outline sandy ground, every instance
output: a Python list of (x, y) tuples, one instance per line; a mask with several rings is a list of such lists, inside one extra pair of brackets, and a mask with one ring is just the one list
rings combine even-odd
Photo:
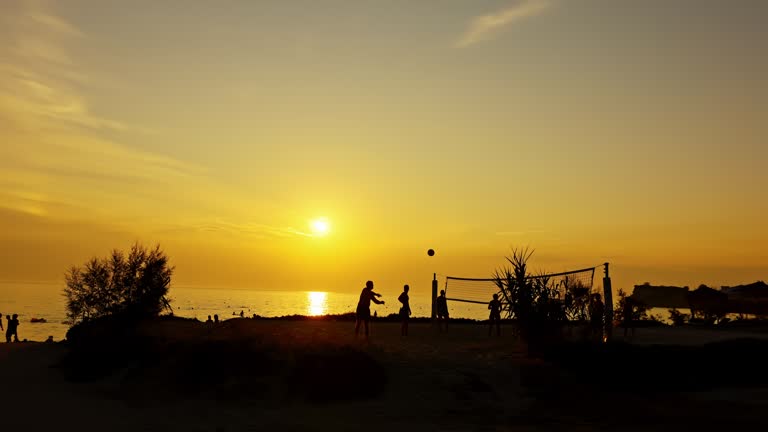
[[(310, 321), (302, 322), (254, 321), (254, 331), (294, 340), (330, 341), (358, 346), (372, 354), (388, 371), (389, 381), (382, 397), (371, 401), (318, 404), (298, 401), (273, 403), (265, 401), (177, 399), (157, 398), (150, 392), (141, 398), (124, 399), (115, 394), (114, 384), (109, 379), (94, 383), (79, 384), (66, 381), (55, 365), (68, 348), (60, 344), (0, 344), (0, 410), (3, 414), (0, 426), (3, 430), (58, 431), (198, 431), (317, 430), (417, 430), (421, 431), (446, 430), (678, 430), (701, 424), (727, 428), (761, 424), (760, 412), (768, 407), (768, 389), (731, 390), (675, 396), (672, 400), (641, 396), (612, 400), (609, 396), (575, 392), (568, 395), (544, 395), (526, 386), (542, 361), (527, 358), (521, 345), (509, 330), (501, 337), (488, 337), (484, 326), (467, 324), (451, 326), (449, 333), (439, 334), (427, 324), (412, 324), (409, 338), (399, 337), (399, 324), (375, 323), (369, 343), (353, 339), (351, 323)], [(712, 340), (756, 335), (698, 329), (655, 328), (638, 330), (633, 340), (638, 343), (705, 343)]]

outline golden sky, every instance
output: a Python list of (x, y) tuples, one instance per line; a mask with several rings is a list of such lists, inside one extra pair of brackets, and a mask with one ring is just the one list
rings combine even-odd
[[(485, 277), (501, 264), (511, 245), (535, 247), (534, 268), (556, 271), (612, 262), (617, 289), (648, 281), (667, 284), (734, 284), (768, 278), (768, 204), (766, 198), (768, 147), (768, 2), (696, 0), (342, 1), (52, 1), (4, 0), (0, 10), (0, 281), (60, 281), (67, 267), (138, 241), (162, 244), (176, 266), (175, 285), (357, 292), (367, 278), (393, 292), (405, 283), (426, 291), (432, 273)], [(312, 235), (310, 222), (325, 217), (332, 229), (327, 236)]]

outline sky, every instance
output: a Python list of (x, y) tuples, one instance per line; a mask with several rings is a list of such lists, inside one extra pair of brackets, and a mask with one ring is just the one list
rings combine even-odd
[[(532, 268), (554, 272), (611, 262), (614, 288), (630, 289), (635, 284), (728, 285), (768, 279), (768, 169), (768, 2), (760, 0), (423, 0), (387, 0), (57, 1), (7, 0), (0, 2), (0, 267), (0, 280), (61, 283), (67, 268), (137, 242), (164, 247), (175, 267), (174, 286), (357, 292), (371, 278), (380, 291), (396, 294), (404, 283), (426, 293), (433, 274), (489, 278), (513, 247), (533, 247)], [(325, 235), (312, 230), (311, 222), (324, 217), (331, 230)]]

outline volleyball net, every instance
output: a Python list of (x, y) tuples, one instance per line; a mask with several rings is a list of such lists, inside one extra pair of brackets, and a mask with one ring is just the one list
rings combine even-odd
[[(523, 285), (511, 273), (501, 274), (494, 278), (472, 278), (445, 276), (445, 284), (444, 288), (447, 301), (469, 304), (487, 305), (495, 293), (502, 304), (502, 315), (507, 318), (513, 318), (515, 314), (514, 307), (516, 296), (520, 295), (520, 285), (528, 286), (528, 291), (536, 296), (545, 297), (549, 301), (562, 304), (567, 319), (585, 319), (589, 301), (589, 296), (596, 291), (594, 285), (594, 275), (597, 267), (591, 267), (582, 269), (550, 274), (531, 275), (526, 277)], [(537, 297), (531, 300), (538, 301)]]

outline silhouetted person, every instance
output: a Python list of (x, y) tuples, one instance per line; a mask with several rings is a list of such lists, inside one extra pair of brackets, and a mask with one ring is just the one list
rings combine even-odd
[(13, 333), (12, 328), (12, 318), (10, 314), (6, 315), (6, 317), (7, 322), (6, 329), (6, 335), (5, 333), (7, 343), (10, 343), (12, 338)]
[(635, 332), (634, 322), (633, 318), (633, 314), (634, 310), (632, 300), (628, 298), (625, 298), (624, 301), (622, 314), (624, 331), (624, 336), (626, 337), (629, 329), (631, 329), (632, 336), (634, 336)]
[(377, 304), (384, 304), (384, 301), (380, 301), (375, 297), (380, 297), (381, 295), (373, 291), (373, 281), (367, 281), (365, 287), (361, 292), (356, 311), (356, 315), (355, 336), (358, 336), (360, 324), (363, 323), (365, 328), (365, 335), (367, 339), (369, 335), (369, 323), (371, 318), (370, 307), (370, 302), (372, 301)]
[[(19, 342), (18, 335), (18, 329), (19, 323), (18, 316), (17, 314), (13, 314), (13, 318), (9, 321), (8, 330), (13, 338), (14, 343), (15, 342)], [(7, 336), (8, 341), (10, 342), (10, 337)]]
[(408, 324), (411, 311), (409, 303), (409, 285), (405, 284), (403, 290), (403, 291), (398, 298), (398, 300), (402, 305), (399, 313), (401, 320), (401, 336), (408, 336)]
[(217, 314), (214, 314), (214, 324), (218, 324), (219, 322), (219, 318)]
[(442, 330), (444, 324), (446, 332), (449, 316), (447, 304), (447, 300), (445, 296), (445, 290), (441, 290), (439, 295), (436, 300), (436, 312), (438, 323), (438, 329)]
[(207, 319), (205, 322), (206, 325), (210, 327), (211, 326), (213, 325), (213, 322), (210, 314), (209, 316), (208, 314)]
[(590, 319), (592, 330), (593, 335), (602, 340), (604, 327), (604, 306), (600, 294), (593, 294), (592, 299), (590, 303)]
[(244, 312), (242, 309), (240, 313), (240, 318), (244, 318)]
[(493, 294), (492, 299), (488, 305), (488, 309), (490, 310), (489, 319), (489, 323), (488, 334), (490, 337), (492, 330), (495, 322), (497, 336), (500, 336), (501, 309), (501, 303), (498, 298), (498, 294)]

